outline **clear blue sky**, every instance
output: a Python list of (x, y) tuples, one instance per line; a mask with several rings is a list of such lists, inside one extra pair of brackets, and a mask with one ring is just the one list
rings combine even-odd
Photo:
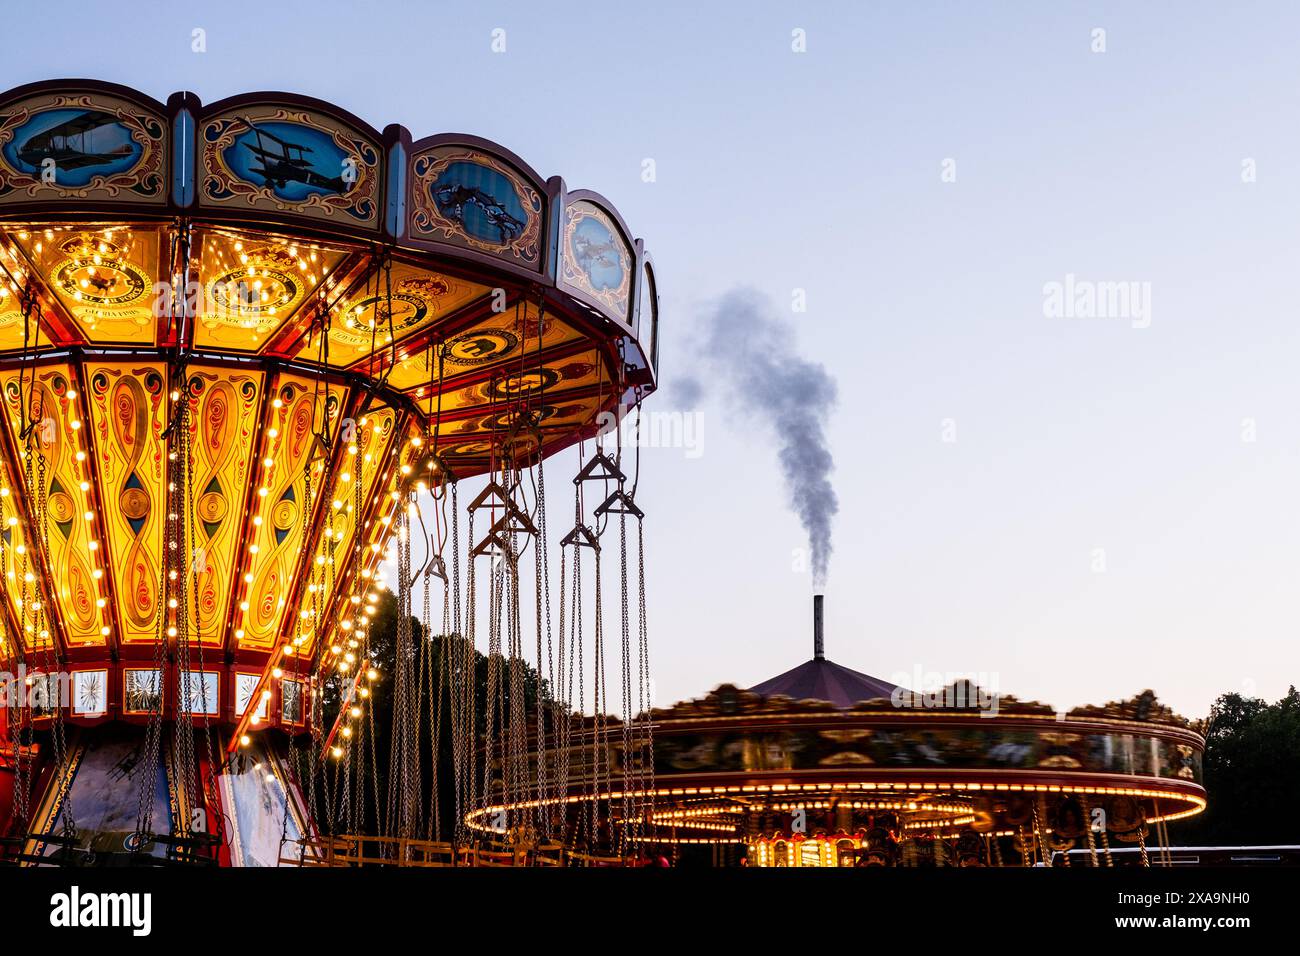
[[(158, 96), (189, 88), (207, 100), (254, 89), (296, 90), (339, 103), (379, 127), (401, 121), (416, 135), (463, 130), (505, 143), (542, 172), (607, 194), (657, 257), (663, 294), (662, 409), (673, 407), (673, 378), (697, 369), (701, 324), (711, 301), (738, 284), (758, 288), (788, 313), (792, 288), (808, 290), (793, 346), (822, 361), (839, 382), (841, 401), (830, 422), (841, 505), (828, 591), (827, 650), (839, 662), (884, 677), (917, 669), (995, 674), (1000, 690), (1066, 707), (1128, 696), (1148, 686), (1191, 717), (1228, 689), (1278, 698), (1300, 674), (1297, 599), (1300, 570), (1300, 327), (1294, 278), (1300, 235), (1300, 16), (1291, 4), (739, 3), (170, 3), (10, 5), (0, 86), (78, 74), (124, 83)], [(756, 683), (809, 656), (809, 580), (791, 570), (791, 551), (803, 545), (766, 440), (705, 395), (702, 457), (667, 448), (646, 452), (642, 497), (649, 519), (657, 703), (702, 694), (721, 681)], [(1044, 317), (1043, 285), (1067, 276), (1151, 283), (1151, 323)], [(507, 54), (489, 51), (494, 27), (507, 30)], [(793, 28), (807, 30), (808, 53), (790, 52)], [(191, 53), (193, 28), (207, 29), (207, 53)], [(1089, 50), (1094, 27), (1106, 29), (1106, 53)], [(657, 161), (658, 182), (640, 180), (645, 157)], [(957, 182), (940, 181), (944, 159), (956, 159)], [(957, 442), (940, 441), (943, 420), (955, 420)], [(1257, 182), (1242, 183), (1244, 159), (1256, 161)], [(1094, 548), (1105, 549), (1106, 573), (1093, 573)], [(1257, 440), (1242, 442), (1242, 420), (1254, 419)]]

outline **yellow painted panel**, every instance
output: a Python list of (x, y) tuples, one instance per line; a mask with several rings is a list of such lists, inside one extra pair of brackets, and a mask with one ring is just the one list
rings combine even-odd
[[(338, 622), (330, 620), (317, 627), (313, 621), (319, 608), (322, 615), (330, 608), (338, 578), (344, 576), (351, 561), (357, 522), (360, 516), (357, 511), (358, 486), (360, 490), (361, 514), (369, 510), (369, 502), (376, 493), (386, 494), (392, 482), (382, 480), (384, 475), (390, 473), (395, 461), (390, 452), (394, 445), (396, 414), (391, 408), (381, 408), (363, 415), (354, 434), (356, 453), (348, 452), (333, 483), (325, 527), (313, 557), (310, 580), (302, 596), (299, 612), (303, 625), (297, 633), (302, 655), (310, 652), (318, 632), (329, 636)], [(366, 548), (379, 537), (377, 524), (363, 534), (361, 544)]]
[[(401, 262), (393, 266), (390, 275), (373, 275), (338, 306), (332, 319), (329, 337), (329, 362), (335, 366), (349, 366), (374, 353), (386, 355), (394, 342), (400, 343), (448, 314), (489, 293), (487, 287)], [(319, 352), (319, 343), (304, 343), (299, 353), (299, 359), (315, 359)]]
[(243, 237), (220, 230), (201, 235), (198, 242), (198, 263), (203, 293), (194, 334), (195, 347), (248, 352), (258, 352), (318, 289), (328, 284), (325, 279), (342, 260), (344, 253), (287, 239)]
[(115, 593), (113, 601), (123, 642), (153, 642), (158, 638), (161, 597), (162, 550), (166, 510), (166, 450), (162, 434), (166, 427), (166, 368), (160, 363), (88, 363), (85, 370), (99, 499), (104, 505), (103, 522), (107, 532), (107, 554), (112, 562)]
[(190, 370), (191, 411), (190, 416), (194, 524), (196, 600), (188, 608), (191, 632), (199, 634), (205, 643), (221, 643), (225, 638), (225, 626), (244, 542), (246, 495), (257, 466), (250, 453), (258, 437), (264, 375), (258, 371), (197, 367)]
[(92, 342), (143, 345), (154, 345), (156, 328), (154, 285), (159, 258), (159, 235), (156, 229), (136, 227), (112, 229), (52, 228), (18, 233), (16, 240), (40, 274), (46, 287), (52, 291), (85, 336)]
[[(325, 414), (332, 419), (331, 432), (336, 432), (346, 396), (343, 386), (319, 387), (308, 378), (283, 374), (276, 379), (261, 458), (273, 462), (268, 468), (261, 459), (255, 463), (253, 482), (257, 485), (249, 543), (258, 546), (248, 565), (253, 580), (250, 584), (239, 583), (244, 595), (236, 635), (242, 648), (269, 648), (279, 632), (304, 545), (304, 520), (310, 520), (306, 509), (309, 503), (305, 468), (320, 450), (314, 434), (324, 429)], [(322, 460), (312, 464), (312, 478), (318, 482)], [(320, 491), (313, 486), (313, 497), (318, 500)]]
[[(30, 560), (23, 559), (28, 544), (21, 521), (11, 523), (11, 519), (16, 517), (22, 486), (10, 471), (7, 461), (0, 459), (0, 531), (4, 540), (3, 564), (0, 568), (0, 573), (7, 601), (13, 613), (15, 621), (21, 622), (22, 581), (26, 570), (33, 570)], [(30, 649), (51, 646), (51, 641), (40, 641), (33, 632), (23, 638), (22, 644)], [(4, 653), (12, 653), (16, 648), (16, 643), (12, 646), (5, 644)]]
[[(36, 426), (33, 436), (33, 491), (39, 495), (43, 487), (46, 503), (46, 518), (43, 531), (53, 579), (51, 588), (69, 645), (103, 645), (105, 638), (100, 629), (111, 626), (107, 609), (97, 606), (100, 596), (112, 600), (94, 574), (105, 554), (95, 536), (95, 525), (83, 515), (96, 512), (85, 426), (80, 420), (79, 400), (68, 396), (79, 387), (68, 366), (47, 366), (28, 373), (23, 385)], [(19, 415), (22, 404), (17, 373), (3, 379), (7, 418), (14, 446), (23, 451)], [(44, 458), (43, 480), (40, 464)]]

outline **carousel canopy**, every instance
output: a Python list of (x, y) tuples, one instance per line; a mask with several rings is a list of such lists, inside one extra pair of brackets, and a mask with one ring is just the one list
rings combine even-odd
[(779, 695), (796, 700), (817, 700), (827, 702), (841, 708), (849, 708), (862, 701), (891, 697), (898, 687), (891, 683), (851, 669), (824, 658), (824, 640), (823, 595), (814, 595), (813, 633), (814, 637), (814, 658), (804, 663), (750, 688), (750, 692), (767, 697)]
[(894, 684), (851, 669), (823, 658), (815, 658), (750, 688), (750, 692), (767, 697), (781, 695), (797, 700), (821, 700), (842, 708), (848, 708), (862, 701), (890, 697), (897, 688)]

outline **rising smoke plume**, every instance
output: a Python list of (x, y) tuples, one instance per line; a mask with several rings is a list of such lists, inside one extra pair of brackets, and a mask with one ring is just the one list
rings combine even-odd
[(741, 289), (725, 294), (708, 323), (706, 354), (726, 387), (726, 394), (734, 410), (767, 424), (778, 450), (778, 458), (791, 499), (791, 505), (807, 532), (814, 588), (824, 586), (832, 547), (832, 521), (839, 503), (830, 479), (834, 464), (825, 433), (826, 419), (838, 396), (835, 382), (823, 366), (796, 355), (794, 348), (795, 335), (791, 324), (778, 318), (769, 303), (755, 291)]

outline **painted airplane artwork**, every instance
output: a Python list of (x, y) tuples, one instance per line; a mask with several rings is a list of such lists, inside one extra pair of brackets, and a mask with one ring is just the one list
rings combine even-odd
[(528, 223), (528, 215), (513, 185), (499, 172), (475, 162), (452, 162), (431, 185), (431, 192), (439, 213), (459, 226), (470, 236), (484, 242), (507, 245), (520, 237)]
[(244, 180), (271, 189), (279, 199), (297, 202), (314, 195), (342, 195), (347, 193), (351, 185), (345, 176), (349, 157), (326, 133), (297, 124), (278, 122), (257, 122), (246, 118), (242, 121), (247, 128), (222, 155), (233, 174)]
[(127, 127), (113, 114), (93, 109), (56, 109), (39, 113), (15, 130), (13, 136), (3, 149), (4, 158), (13, 170), (38, 177), (47, 169), (53, 169), (56, 184), (67, 187), (85, 187), (95, 176), (109, 176), (125, 172), (138, 163), (144, 148), (135, 141)]
[(583, 218), (573, 230), (570, 245), (573, 260), (588, 277), (595, 290), (617, 290), (624, 282), (623, 246), (606, 225), (595, 218), (589, 216)]

